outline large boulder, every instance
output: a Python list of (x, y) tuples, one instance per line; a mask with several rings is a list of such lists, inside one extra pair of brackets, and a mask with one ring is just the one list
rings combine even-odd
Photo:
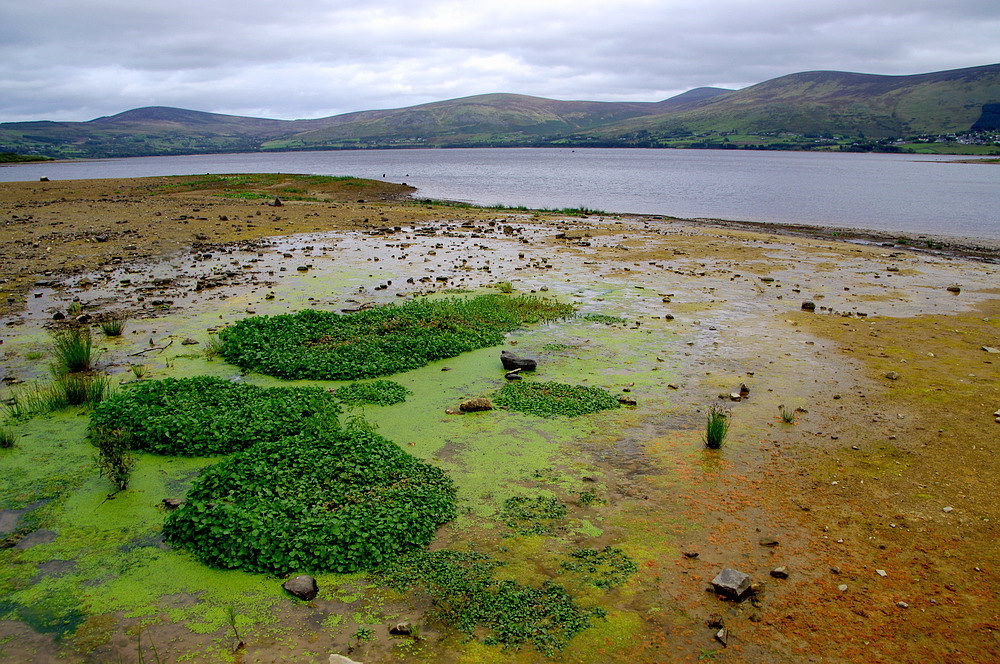
[(282, 587), (288, 592), (300, 599), (307, 601), (315, 599), (318, 593), (318, 585), (315, 579), (308, 575), (299, 575), (283, 583)]
[(492, 410), (493, 408), (492, 402), (488, 399), (484, 397), (475, 397), (462, 402), (459, 407), (462, 412), (479, 412)]
[(532, 371), (536, 370), (537, 363), (535, 360), (521, 357), (509, 351), (505, 350), (501, 352), (500, 358), (503, 366), (506, 371), (511, 371), (517, 369), (524, 371)]

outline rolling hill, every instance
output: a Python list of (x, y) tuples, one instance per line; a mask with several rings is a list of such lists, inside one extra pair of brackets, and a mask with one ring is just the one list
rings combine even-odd
[(167, 107), (146, 107), (84, 122), (30, 122), (0, 123), (0, 151), (64, 158), (128, 156), (246, 151), (435, 147), (573, 146), (644, 147), (760, 147), (802, 149), (857, 146), (866, 142), (887, 149), (887, 140), (900, 137), (1000, 130), (1000, 64), (923, 74), (894, 76), (831, 71), (801, 72), (769, 80), (743, 89), (698, 88), (659, 102), (616, 102), (566, 101), (511, 94), (486, 94), (396, 109), (361, 111), (323, 118), (300, 120), (279, 120), (227, 115)]

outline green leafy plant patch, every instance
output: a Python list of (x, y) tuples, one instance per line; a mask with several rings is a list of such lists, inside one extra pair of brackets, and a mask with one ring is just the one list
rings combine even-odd
[(533, 497), (515, 496), (506, 500), (501, 511), (501, 519), (519, 535), (549, 535), (553, 534), (567, 514), (566, 505), (556, 498), (539, 496)]
[(233, 383), (220, 378), (204, 377), (133, 382), (99, 405), (91, 416), (91, 431), (97, 435), (102, 431), (117, 432), (124, 437), (130, 448), (159, 454), (194, 456), (227, 454), (244, 449), (261, 441), (274, 441), (299, 433), (307, 420), (321, 418), (327, 427), (336, 428), (339, 405), (334, 396), (320, 388), (264, 388), (244, 383)]
[(606, 616), (602, 608), (582, 608), (563, 587), (551, 581), (546, 581), (539, 587), (527, 586), (512, 580), (495, 580), (492, 572), (503, 563), (483, 554), (441, 550), (432, 552), (418, 552), (394, 561), (381, 572), (383, 580), (389, 585), (400, 590), (416, 587), (425, 591), (433, 599), (439, 618), (471, 636), (480, 628), (490, 632), (483, 642), (489, 645), (501, 645), (514, 648), (529, 643), (544, 655), (552, 656), (566, 646), (569, 640), (592, 624), (592, 619)]
[(524, 325), (566, 317), (572, 313), (572, 306), (539, 297), (490, 294), (471, 298), (424, 299), (342, 315), (331, 312), (305, 310), (295, 314), (250, 317), (221, 332), (222, 354), (227, 361), (247, 369), (283, 378), (349, 380), (380, 377), (421, 367), (432, 361), (457, 356), (461, 353), (502, 343), (504, 335)]
[(621, 407), (616, 397), (603, 388), (571, 385), (555, 382), (539, 382), (519, 381), (506, 383), (496, 394), (493, 400), (495, 405), (521, 412), (546, 417), (559, 415), (566, 416), (575, 416)]
[(622, 585), (634, 574), (639, 570), (636, 563), (620, 549), (608, 546), (601, 549), (586, 548), (573, 551), (570, 555), (572, 559), (561, 564), (563, 569), (577, 574), (586, 582), (603, 589), (609, 589)]
[(335, 392), (335, 396), (340, 400), (348, 404), (357, 405), (371, 404), (376, 405), (392, 405), (404, 402), (410, 393), (408, 389), (396, 382), (387, 380), (377, 380), (365, 383), (354, 383), (338, 388)]
[(363, 429), (330, 430), (312, 421), (301, 434), (280, 440), (262, 442), (206, 469), (195, 481), (184, 504), (166, 519), (163, 530), (165, 541), (188, 550), (202, 562), (212, 567), (278, 574), (305, 571), (343, 573), (376, 568), (430, 542), (438, 526), (456, 517), (454, 484), (444, 472), (409, 455), (390, 441)]

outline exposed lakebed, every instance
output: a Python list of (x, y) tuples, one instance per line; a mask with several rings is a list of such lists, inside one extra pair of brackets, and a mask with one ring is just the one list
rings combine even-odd
[[(995, 298), (995, 267), (889, 250), (659, 224), (641, 219), (590, 219), (591, 230), (568, 232), (565, 224), (516, 214), (463, 222), (442, 214), (438, 224), (397, 224), (379, 232), (341, 231), (200, 248), (165, 260), (49, 279), (28, 299), (30, 309), (5, 320), (3, 372), (19, 380), (45, 379), (47, 347), (52, 316), (78, 295), (91, 313), (123, 308), (135, 313), (122, 340), (102, 340), (100, 365), (122, 382), (136, 380), (127, 367), (142, 362), (150, 379), (206, 375), (263, 385), (345, 385), (334, 381), (284, 381), (250, 373), (203, 355), (211, 333), (244, 317), (316, 308), (336, 311), (442, 294), (452, 288), (495, 293), (497, 281), (509, 281), (516, 292), (550, 296), (610, 319), (573, 318), (514, 331), (503, 346), (480, 349), (391, 377), (412, 392), (401, 405), (363, 407), (363, 416), (406, 451), (444, 469), (456, 482), (459, 517), (441, 529), (432, 547), (481, 552), (508, 563), (497, 573), (535, 588), (548, 579), (565, 584), (582, 605), (607, 611), (554, 656), (556, 661), (684, 661), (721, 646), (703, 624), (709, 614), (723, 611), (748, 660), (797, 661), (779, 616), (796, 613), (798, 585), (828, 578), (812, 514), (823, 513), (817, 498), (795, 494), (811, 511), (773, 502), (766, 483), (792, 487), (800, 466), (809, 480), (827, 476), (829, 459), (854, 445), (874, 450), (907, 429), (908, 419), (885, 418), (874, 378), (813, 321), (858, 328), (918, 315), (966, 316)], [(361, 575), (317, 574), (321, 595), (308, 605), (291, 600), (272, 576), (211, 569), (161, 542), (162, 498), (182, 497), (199, 470), (219, 460), (141, 455), (129, 489), (108, 500), (109, 482), (98, 476), (86, 436), (87, 418), (71, 410), (16, 424), (16, 448), (4, 452), (3, 505), (14, 529), (27, 524), (37, 536), (4, 552), (4, 658), (50, 656), (69, 661), (133, 656), (139, 642), (170, 659), (233, 661), (235, 641), (225, 613), (232, 606), (245, 648), (235, 656), (251, 660), (323, 661), (337, 651), (360, 661), (544, 661), (530, 644), (509, 652), (423, 618), (430, 605), (420, 593), (402, 594)], [(537, 379), (601, 387), (636, 399), (636, 406), (572, 418), (545, 418), (502, 410), (451, 416), (444, 412), (468, 397), (493, 395), (505, 382), (498, 354), (503, 347), (539, 360)], [(722, 566), (738, 566), (760, 579), (775, 565), (791, 561), (796, 575), (761, 592), (755, 604), (727, 604), (704, 592), (704, 585)], [(639, 567), (624, 584), (607, 590), (577, 579), (562, 566), (576, 549), (620, 547)], [(567, 509), (550, 534), (516, 535), (503, 520), (504, 504), (517, 496), (557, 498)], [(704, 411), (723, 394), (734, 413), (730, 443), (717, 455), (701, 448)], [(421, 639), (391, 637), (388, 627), (403, 619), (422, 626)], [(803, 406), (798, 425), (781, 428), (777, 405)], [(782, 542), (777, 550), (757, 544), (763, 528)], [(727, 395), (747, 382), (751, 398), (733, 404)], [(815, 315), (799, 310), (805, 298), (818, 303)], [(963, 284), (957, 296), (945, 289), (957, 280)]]

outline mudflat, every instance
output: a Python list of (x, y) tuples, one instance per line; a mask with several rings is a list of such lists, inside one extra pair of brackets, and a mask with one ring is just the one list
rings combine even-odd
[[(139, 455), (130, 488), (116, 495), (95, 467), (83, 408), (8, 420), (15, 446), (2, 450), (0, 657), (7, 661), (150, 661), (154, 647), (162, 661), (323, 661), (336, 653), (357, 661), (684, 662), (711, 659), (748, 662), (986, 662), (1000, 660), (997, 446), (1000, 434), (1000, 273), (991, 249), (971, 241), (957, 248), (868, 236), (849, 243), (809, 230), (618, 215), (565, 216), (414, 201), (404, 185), (293, 175), (237, 175), (0, 184), (4, 397), (49, 379), (50, 333), (85, 315), (92, 323), (119, 312), (130, 317), (122, 338), (93, 337), (101, 350), (97, 366), (121, 390), (134, 381), (209, 374), (273, 387), (287, 382), (246, 373), (205, 351), (217, 331), (245, 317), (314, 309), (348, 311), (446, 293), (514, 291), (572, 302), (581, 316), (512, 332), (503, 346), (478, 350), (391, 377), (411, 391), (404, 404), (366, 407), (361, 414), (385, 437), (450, 474), (458, 489), (459, 518), (441, 528), (430, 548), (484, 553), (503, 563), (495, 574), (530, 588), (559, 583), (580, 606), (605, 613), (547, 655), (530, 640), (504, 646), (487, 626), (462, 633), (424, 592), (390, 589), (372, 577), (313, 571), (320, 594), (309, 603), (293, 599), (272, 576), (211, 569), (161, 542), (162, 499), (181, 499), (207, 460)], [(543, 418), (499, 409), (458, 415), (460, 401), (493, 395), (505, 382), (501, 348), (538, 360), (534, 379), (601, 387), (623, 398), (624, 408), (574, 417)], [(503, 520), (504, 504), (517, 495), (556, 499), (567, 509), (544, 532), (520, 533)], [(622, 551), (637, 566), (624, 582), (597, 586), (568, 562), (606, 546)], [(752, 589), (735, 601), (710, 584), (727, 567), (749, 575)], [(731, 428), (719, 451), (704, 446), (706, 418), (713, 406), (725, 412)], [(408, 635), (389, 632), (401, 621), (416, 627)]]

